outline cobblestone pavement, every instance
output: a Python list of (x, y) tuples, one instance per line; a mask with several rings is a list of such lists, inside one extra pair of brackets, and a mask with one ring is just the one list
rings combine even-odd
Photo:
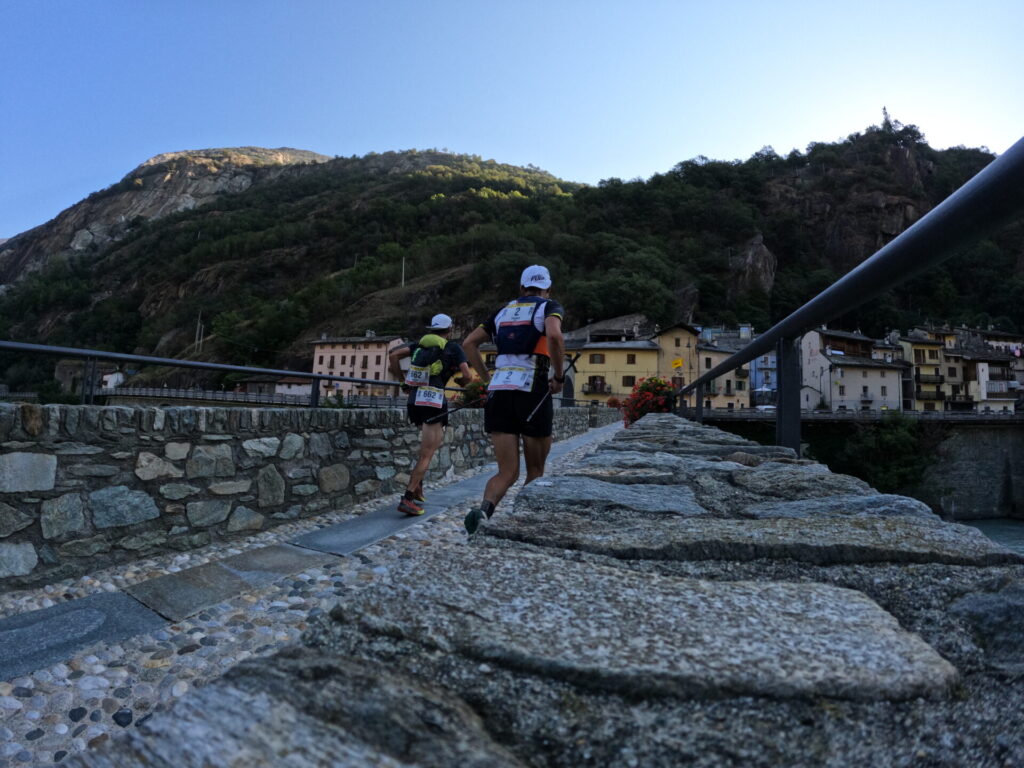
[[(247, 592), (158, 631), (130, 638), (116, 645), (97, 644), (62, 662), (0, 684), (0, 768), (28, 765), (51, 765), (62, 762), (68, 755), (101, 744), (116, 733), (141, 722), (177, 698), (215, 678), (242, 659), (267, 655), (298, 641), (310, 618), (330, 609), (337, 596), (361, 588), (388, 574), (390, 566), (426, 547), (464, 546), (467, 541), (461, 518), (477, 500), (475, 494), (439, 514), (349, 556), (337, 557), (330, 564), (287, 577), (264, 589)], [(350, 519), (383, 504), (397, 504), (397, 495), (281, 526), (245, 539), (184, 553), (150, 558), (36, 589), (0, 595), (0, 619), (101, 592), (115, 592), (142, 581), (290, 539), (317, 528)], [(614, 433), (606, 429), (592, 431), (594, 439), (550, 462), (552, 470), (576, 461)], [(448, 482), (494, 471), (491, 465), (451, 478)], [(498, 511), (510, 509), (518, 489), (512, 489)]]

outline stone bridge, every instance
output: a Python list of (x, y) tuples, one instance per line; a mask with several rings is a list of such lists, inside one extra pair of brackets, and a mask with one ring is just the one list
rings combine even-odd
[(524, 489), (469, 541), (442, 533), (456, 529), (469, 501), (436, 518), (438, 545), (409, 548), (379, 579), (340, 591), (330, 611), (311, 616), (301, 642), (269, 658), (251, 659), (121, 735), (71, 759), (78, 766), (441, 766), (736, 766), (907, 765), (1004, 766), (1024, 764), (1023, 690), (1024, 558), (998, 546), (973, 529), (943, 521), (913, 499), (879, 494), (862, 482), (791, 454), (669, 416), (649, 416)]

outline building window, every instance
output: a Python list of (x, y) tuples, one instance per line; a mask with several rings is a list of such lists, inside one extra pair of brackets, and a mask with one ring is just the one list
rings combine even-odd
[(633, 353), (628, 353), (626, 356), (626, 363), (632, 365), (636, 364), (636, 355)]
[(380, 373), (378, 372), (374, 372), (374, 379), (376, 380), (380, 380)]
[(673, 388), (677, 389), (682, 387), (685, 383), (684, 377), (672, 377), (671, 381)]
[(881, 386), (880, 389), (881, 395), (883, 398), (887, 396), (887, 387), (885, 386)]
[(928, 360), (938, 360), (938, 349), (928, 349)]
[(622, 385), (625, 387), (633, 387), (636, 382), (636, 376), (622, 376)]
[(590, 364), (605, 364), (605, 355), (598, 353), (588, 355)]
[(843, 385), (839, 385), (839, 396), (845, 396), (845, 386)]
[(375, 363), (376, 365), (380, 365), (381, 361), (381, 355), (377, 355), (375, 359)]
[(340, 359), (340, 365), (345, 367), (346, 363), (346, 356), (342, 355)]
[(335, 356), (331, 355), (329, 359), (329, 364), (328, 366), (332, 371), (335, 365)]
[(935, 403), (931, 402), (926, 402), (924, 405), (924, 410), (928, 411), (932, 411), (936, 410), (935, 405)]
[(869, 395), (868, 394), (868, 387), (869, 386), (866, 385), (862, 386), (862, 394), (865, 396)]
[(324, 361), (324, 356), (322, 355), (319, 356), (318, 365), (323, 365)]
[(868, 377), (868, 373), (865, 369), (863, 372), (862, 370), (862, 378), (866, 378)]
[(674, 339), (674, 343), (677, 348), (681, 347), (681, 338), (679, 337), (675, 337)]
[(948, 376), (952, 378), (954, 378), (957, 376), (957, 372), (955, 367), (949, 367), (948, 370)]
[(365, 370), (368, 366), (368, 355), (363, 355), (362, 358), (362, 363), (361, 367)]
[(913, 350), (914, 356), (914, 361), (917, 365), (924, 362), (924, 351), (919, 349)]
[(736, 381), (735, 387), (737, 392), (738, 391), (743, 391), (745, 388), (745, 382), (741, 381)]
[(880, 377), (883, 378), (885, 378), (886, 374), (885, 370), (880, 372)]
[(710, 370), (712, 366), (712, 358), (710, 357), (705, 357), (705, 370)]
[(844, 373), (845, 373), (844, 369), (839, 368), (841, 369), (838, 369), (838, 378), (844, 378)]

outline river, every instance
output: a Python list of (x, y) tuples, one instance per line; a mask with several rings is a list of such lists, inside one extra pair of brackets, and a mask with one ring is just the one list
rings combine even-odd
[(969, 525), (978, 529), (991, 539), (1008, 548), (1024, 554), (1024, 520), (1004, 518), (960, 521), (964, 524)]

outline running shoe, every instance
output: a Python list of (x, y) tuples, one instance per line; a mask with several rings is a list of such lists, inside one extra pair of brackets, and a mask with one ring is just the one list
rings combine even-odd
[(421, 504), (425, 502), (426, 498), (424, 494), (423, 486), (421, 483), (413, 492), (416, 501)]
[(473, 535), (477, 530), (481, 521), (484, 517), (484, 512), (478, 508), (474, 508), (464, 517), (464, 524), (468, 534)]
[(417, 501), (409, 499), (403, 497), (400, 501), (398, 507), (398, 511), (410, 516), (416, 516), (423, 515), (425, 510)]

